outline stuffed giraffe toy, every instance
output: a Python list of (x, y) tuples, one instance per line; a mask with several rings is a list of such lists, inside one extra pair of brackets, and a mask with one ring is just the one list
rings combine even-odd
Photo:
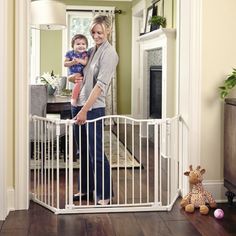
[(205, 215), (208, 214), (209, 210), (208, 206), (206, 204), (208, 203), (211, 208), (216, 208), (216, 203), (214, 199), (211, 194), (208, 191), (204, 190), (204, 188), (202, 184), (203, 177), (202, 177), (205, 172), (205, 169), (201, 169), (201, 167), (197, 166), (196, 170), (193, 170), (192, 165), (189, 166), (190, 170), (183, 173), (187, 176), (189, 177), (189, 182), (192, 186), (192, 191), (190, 192), (182, 199), (180, 204), (182, 208), (184, 208), (186, 212), (190, 213), (194, 213), (195, 208), (199, 208), (201, 214)]

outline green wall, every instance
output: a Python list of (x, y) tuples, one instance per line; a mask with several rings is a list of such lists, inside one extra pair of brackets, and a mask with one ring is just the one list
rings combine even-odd
[(41, 31), (40, 36), (40, 56), (41, 54), (40, 63), (40, 71), (42, 75), (45, 71), (51, 73), (52, 69), (54, 72), (54, 74), (58, 74), (61, 75), (62, 59), (62, 32), (60, 31)]
[[(117, 52), (119, 56), (119, 62), (117, 70), (117, 110), (118, 114), (131, 114), (131, 28), (132, 12), (131, 10), (132, 6), (132, 2), (116, 2), (98, 1), (100, 2), (91, 1), (66, 0), (62, 1), (68, 5), (105, 6), (114, 6), (122, 10), (122, 14), (116, 14), (116, 36)], [(41, 49), (41, 65), (40, 69), (41, 73), (53, 70), (57, 74), (61, 74), (62, 62), (63, 61), (62, 54), (62, 35), (61, 31), (41, 31), (41, 41), (40, 45)]]

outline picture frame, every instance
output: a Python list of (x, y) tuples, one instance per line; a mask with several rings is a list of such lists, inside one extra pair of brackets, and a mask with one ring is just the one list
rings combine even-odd
[(163, 16), (164, 16), (164, 0), (156, 0), (152, 2), (153, 4), (156, 8), (156, 15)]
[(150, 32), (151, 28), (151, 26), (148, 22), (151, 17), (152, 17), (153, 11), (153, 6), (151, 6), (147, 8), (146, 18), (145, 23), (145, 31), (143, 32), (147, 33)]

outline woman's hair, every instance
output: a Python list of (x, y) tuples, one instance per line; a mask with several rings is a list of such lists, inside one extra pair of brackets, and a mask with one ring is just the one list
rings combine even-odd
[(94, 26), (98, 24), (99, 24), (102, 26), (104, 33), (106, 29), (111, 29), (112, 23), (111, 25), (111, 21), (109, 17), (105, 15), (98, 15), (94, 17), (91, 23), (90, 28), (90, 32), (91, 32)]
[(85, 42), (87, 47), (88, 45), (88, 41), (86, 36), (82, 34), (77, 34), (73, 36), (71, 40), (71, 46), (73, 49), (75, 41), (75, 40), (79, 39), (83, 39)]

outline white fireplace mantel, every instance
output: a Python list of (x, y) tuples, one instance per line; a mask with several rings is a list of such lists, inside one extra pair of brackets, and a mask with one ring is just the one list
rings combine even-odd
[(152, 31), (143, 35), (138, 38), (138, 41), (144, 41), (157, 38), (158, 37), (175, 38), (176, 30), (174, 29), (164, 28), (160, 28), (160, 29)]
[(131, 85), (137, 87), (131, 89), (139, 89), (139, 106), (140, 116), (143, 118), (149, 118), (149, 93), (150, 89), (149, 86), (150, 74), (148, 66), (148, 54), (150, 50), (161, 49), (162, 80), (162, 118), (170, 117), (174, 116), (176, 112), (175, 105), (175, 85), (176, 87), (175, 78), (175, 56), (176, 58), (175, 45), (176, 31), (173, 29), (160, 28), (160, 29), (150, 32), (144, 35), (138, 37), (137, 41), (139, 44), (139, 60), (137, 60), (138, 65), (135, 67), (139, 69), (139, 73), (138, 79), (139, 83)]

